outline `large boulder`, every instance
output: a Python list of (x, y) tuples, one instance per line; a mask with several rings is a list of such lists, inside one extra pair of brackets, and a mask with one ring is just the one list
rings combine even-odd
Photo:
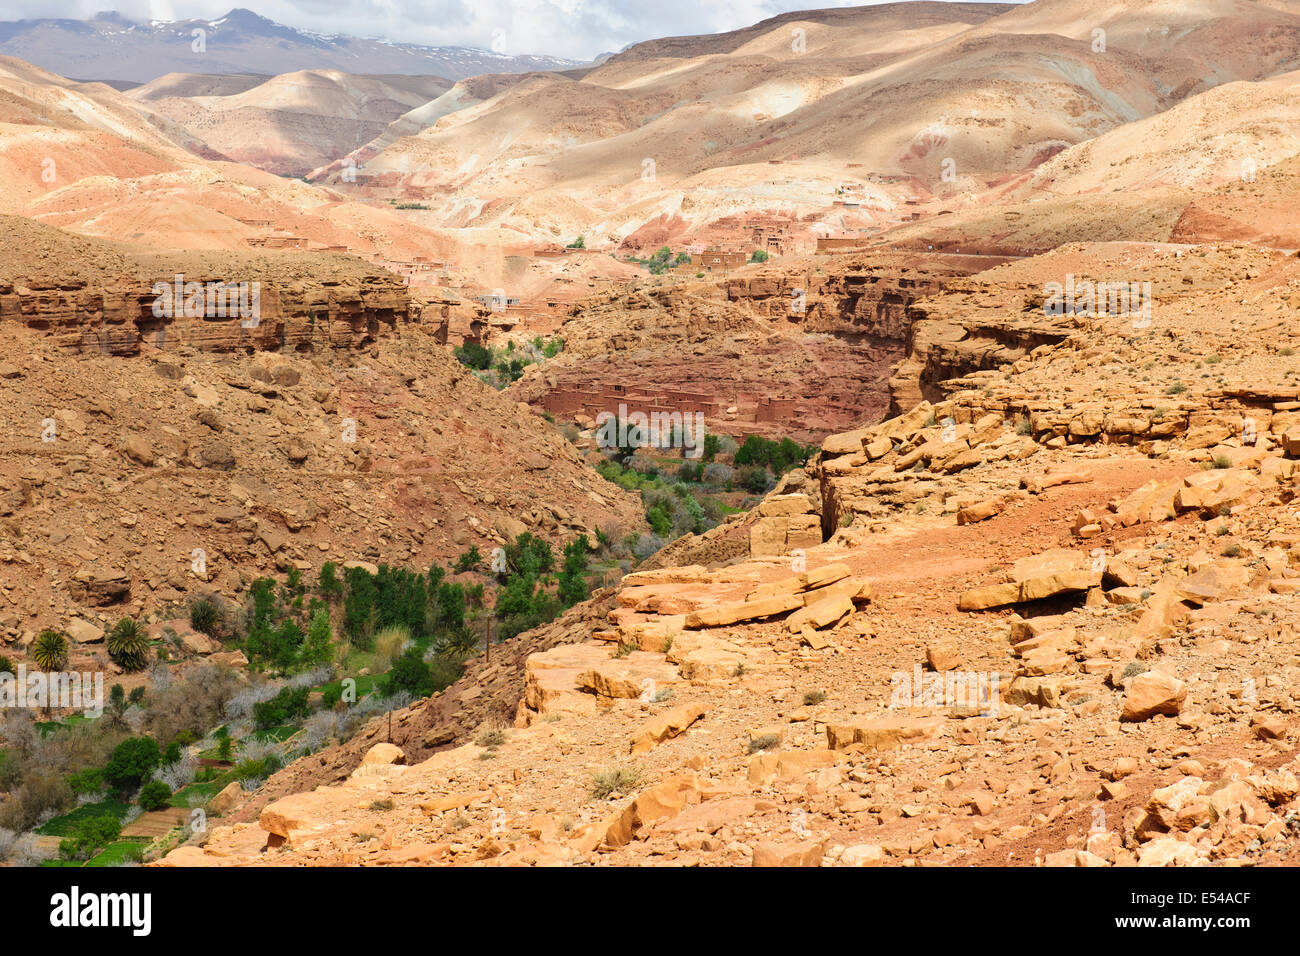
[(1174, 716), (1180, 713), (1187, 696), (1186, 684), (1174, 677), (1156, 672), (1149, 672), (1137, 676), (1129, 682), (1120, 720), (1127, 722), (1141, 722), (1159, 714)]

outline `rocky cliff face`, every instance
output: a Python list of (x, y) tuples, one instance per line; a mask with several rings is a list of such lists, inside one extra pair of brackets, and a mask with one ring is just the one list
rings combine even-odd
[(936, 257), (928, 264), (920, 256), (883, 252), (869, 257), (846, 257), (815, 268), (770, 269), (714, 282), (689, 282), (592, 297), (579, 303), (561, 331), (566, 347), (560, 359), (529, 375), (515, 389), (520, 398), (557, 416), (594, 418), (602, 411), (615, 412), (620, 404), (703, 411), (709, 430), (736, 435), (792, 436), (808, 441), (882, 416), (890, 406), (888, 383), (893, 365), (903, 359), (919, 301), (988, 262), (972, 257)]
[(400, 278), (353, 258), (309, 253), (132, 255), (119, 261), (117, 269), (85, 275), (67, 274), (56, 265), (61, 253), (78, 254), (70, 248), (36, 258), (22, 257), (0, 269), (0, 325), (13, 323), (52, 337), (60, 347), (78, 352), (136, 355), (144, 344), (165, 350), (185, 346), (209, 352), (272, 350), (305, 353), (329, 348), (358, 349), (373, 343), (381, 335), (412, 319), (411, 302)]

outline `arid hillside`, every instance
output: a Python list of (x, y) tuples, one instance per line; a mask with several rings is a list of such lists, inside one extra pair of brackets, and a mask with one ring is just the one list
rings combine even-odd
[[(965, 203), (1032, 175), (1032, 195), (1056, 195), (1049, 172), (1034, 172), (1055, 155), (1108, 132), (1131, 129), (1134, 138), (1150, 134), (1135, 124), (1222, 84), (1262, 82), (1297, 66), (1299, 13), (1285, 4), (1207, 2), (1173, 9), (1161, 0), (1094, 10), (1087, 3), (1040, 1), (1025, 6), (908, 3), (783, 16), (733, 34), (642, 43), (581, 74), (536, 74), (520, 77), (486, 98), (476, 96), (426, 112), (421, 132), (418, 112), (368, 147), (314, 174), (330, 184), (358, 169), (363, 183), (401, 184), (406, 194), (433, 204), (437, 224), (464, 227), (505, 223), (541, 241), (584, 234), (603, 247), (635, 242), (636, 232), (661, 217), (676, 221), (670, 239), (710, 241), (709, 225), (733, 215), (782, 212), (804, 237), (890, 226), (906, 201)], [(1260, 161), (1295, 154), (1291, 137), (1265, 128)], [(830, 208), (845, 183), (853, 183), (854, 217)]]
[[(886, 422), (828, 437), (817, 457), (750, 513), (672, 548), (676, 560), (629, 576), (527, 652), (513, 726), (461, 696), (481, 674), (398, 715), (389, 744), (380, 723), (345, 752), (327, 751), (291, 768), (211, 833), (165, 858), (172, 865), (1062, 865), (1066, 866), (1271, 865), (1296, 862), (1288, 827), (1298, 797), (1293, 694), (1297, 642), (1294, 481), (1300, 448), (1300, 379), (1294, 318), (1300, 281), (1296, 257), (1247, 245), (1076, 244), (970, 276), (921, 302), (899, 378), (926, 395)], [(1043, 288), (1075, 282), (1151, 282), (1151, 309), (1042, 311)]]
[(402, 114), (443, 94), (452, 84), (437, 77), (355, 76), (334, 71), (309, 70), (282, 74), (246, 88), (241, 82), (213, 92), (213, 76), (170, 74), (128, 91), (126, 95), (179, 125), (196, 138), (230, 159), (285, 176), (302, 176), (373, 139)]
[[(123, 683), (99, 724), (62, 705), (0, 720), (0, 861), (222, 867), (325, 866), (1263, 867), (1300, 864), (1300, 71), (1300, 0), (1035, 0), (1024, 4), (920, 2), (786, 13), (724, 34), (653, 38), (586, 65), (484, 58), (481, 69), (406, 76), (425, 49), (316, 36), (328, 56), (272, 76), (250, 67), (261, 33), (213, 72), (170, 72), (126, 90), (0, 61), (0, 668), (98, 669)], [(139, 774), (120, 774), (120, 747), (159, 751)], [(69, 21), (36, 21), (20, 33), (41, 50)], [(166, 29), (143, 25), (120, 44), (165, 43)], [(392, 67), (343, 73), (348, 49)], [(270, 23), (236, 10), (225, 36)]]
[[(556, 541), (607, 526), (635, 532), (644, 520), (633, 497), (601, 479), (547, 423), (470, 376), (422, 323), (400, 279), (357, 258), (318, 253), (144, 253), (7, 217), (0, 280), (0, 323), (8, 342), (0, 368), (0, 426), (7, 437), (0, 452), (5, 576), (0, 638), (17, 650), (43, 628), (81, 619), (101, 627), (124, 613), (149, 613), (198, 593), (237, 594), (251, 576), (295, 567), (306, 573), (329, 560), (420, 565), (451, 560), (475, 544), (485, 553), (525, 530)], [(186, 283), (245, 285), (226, 316), (158, 313), (159, 288), (169, 295), (178, 275)], [(203, 574), (192, 571), (195, 548), (205, 554)]]

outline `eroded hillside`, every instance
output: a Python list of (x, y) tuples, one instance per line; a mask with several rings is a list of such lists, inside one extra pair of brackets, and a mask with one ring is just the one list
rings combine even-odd
[[(827, 438), (804, 480), (792, 479), (751, 512), (703, 537), (741, 536), (745, 551), (716, 563), (684, 563), (628, 575), (590, 618), (567, 617), (565, 641), (530, 653), (512, 726), (464, 729), (430, 758), (399, 733), (335, 765), (333, 784), (284, 796), (170, 854), (166, 864), (851, 865), (950, 863), (1087, 865), (1260, 864), (1295, 862), (1290, 834), (1297, 796), (1292, 690), (1297, 674), (1295, 461), (1300, 452), (1300, 385), (1292, 320), (1300, 271), (1295, 257), (1238, 246), (1093, 245), (1006, 265), (921, 302), (910, 354), (931, 397), (880, 424)], [(1043, 313), (1040, 291), (1067, 278), (1153, 283), (1151, 311)], [(944, 323), (949, 361), (925, 360), (927, 324)], [(444, 706), (437, 694), (403, 720)]]
[[(94, 631), (124, 613), (149, 613), (198, 593), (237, 594), (257, 574), (292, 568), (309, 571), (330, 560), (419, 565), (448, 561), (475, 544), (486, 551), (526, 530), (558, 542), (603, 526), (635, 531), (644, 523), (637, 499), (599, 477), (549, 424), (469, 375), (418, 317), (400, 280), (357, 259), (323, 254), (147, 254), (12, 220), (0, 289), (0, 325), (10, 343), (0, 368), (0, 517), (5, 533), (0, 555), (5, 571), (0, 636), (23, 648), (41, 628), (81, 620)], [(184, 283), (258, 283), (259, 311), (157, 315), (160, 288), (169, 293), (180, 276)]]

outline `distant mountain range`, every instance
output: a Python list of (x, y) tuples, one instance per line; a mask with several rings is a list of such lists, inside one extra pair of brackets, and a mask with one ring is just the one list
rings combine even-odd
[(453, 80), (486, 73), (515, 73), (572, 69), (582, 63), (548, 56), (508, 55), (471, 47), (431, 47), (373, 39), (311, 33), (284, 26), (245, 9), (235, 9), (219, 19), (136, 22), (113, 12), (99, 14), (90, 20), (36, 19), (0, 22), (0, 54), (14, 56), (61, 75), (81, 80), (144, 83), (171, 72), (196, 73), (251, 73), (272, 75), (301, 70), (338, 70), (356, 74), (438, 75)]

